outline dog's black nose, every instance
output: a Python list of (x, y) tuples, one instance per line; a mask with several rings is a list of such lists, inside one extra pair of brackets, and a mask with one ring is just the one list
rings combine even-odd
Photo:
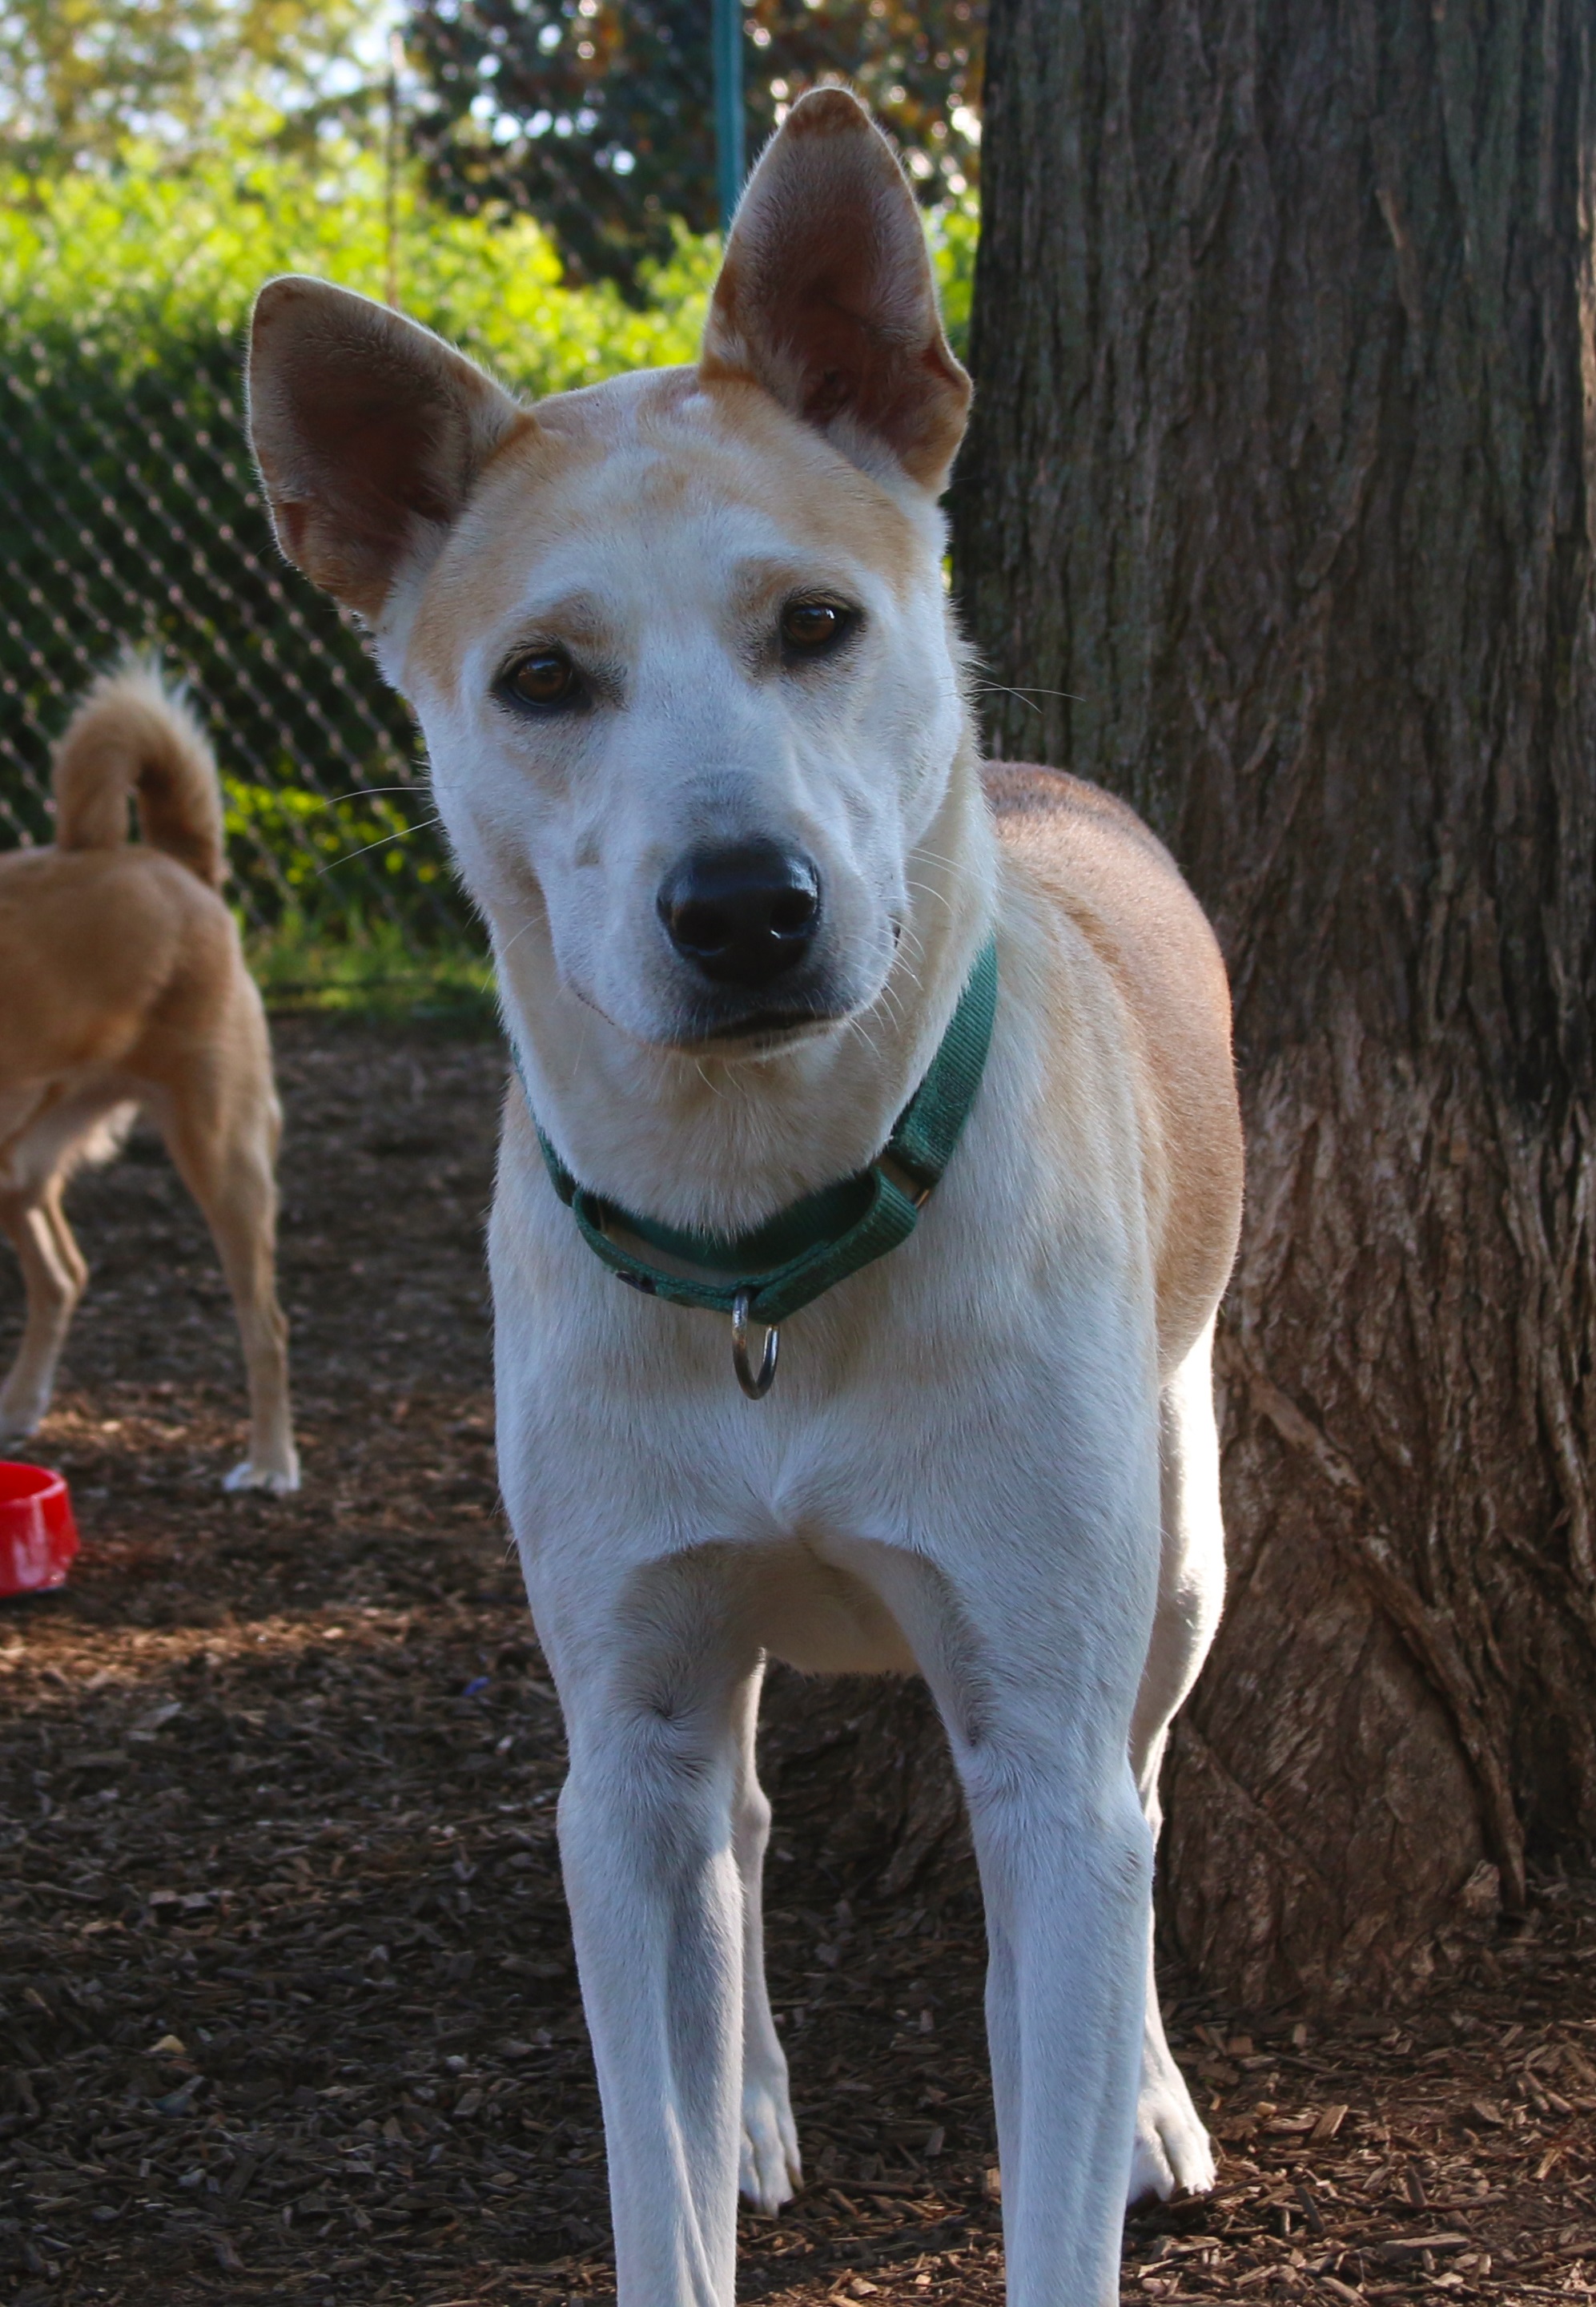
[(766, 842), (697, 852), (680, 861), (661, 887), (657, 902), (660, 914), (675, 949), (713, 982), (758, 989), (803, 961), (820, 922), (820, 889), (817, 871), (808, 857)]

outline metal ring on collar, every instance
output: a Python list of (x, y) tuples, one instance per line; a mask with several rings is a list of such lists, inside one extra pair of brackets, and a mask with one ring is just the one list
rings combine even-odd
[(755, 1374), (748, 1354), (748, 1334), (750, 1313), (750, 1292), (743, 1290), (735, 1298), (731, 1313), (733, 1366), (738, 1381), (746, 1396), (754, 1401), (761, 1400), (769, 1391), (775, 1378), (779, 1351), (780, 1331), (778, 1325), (766, 1326), (761, 1362)]

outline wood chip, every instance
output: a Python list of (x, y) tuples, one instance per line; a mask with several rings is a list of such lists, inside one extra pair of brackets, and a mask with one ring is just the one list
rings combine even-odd
[(1416, 2255), (1426, 2249), (1434, 2251), (1452, 2251), (1468, 2248), (1473, 2238), (1460, 2233), (1435, 2233), (1387, 2237), (1377, 2247), (1387, 2252)]

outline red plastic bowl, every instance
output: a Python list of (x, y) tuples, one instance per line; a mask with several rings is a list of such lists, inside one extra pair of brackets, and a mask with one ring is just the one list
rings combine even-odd
[(70, 1565), (80, 1546), (66, 1482), (59, 1473), (32, 1464), (0, 1460), (0, 1598), (58, 1588), (65, 1582)]

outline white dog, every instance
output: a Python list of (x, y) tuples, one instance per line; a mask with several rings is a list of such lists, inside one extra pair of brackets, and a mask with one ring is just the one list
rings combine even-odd
[[(1238, 1225), (1242, 1164), (1222, 962), (1169, 857), (1128, 810), (1048, 771), (980, 770), (942, 576), (941, 492), (963, 427), (969, 385), (944, 342), (918, 215), (890, 150), (850, 96), (828, 89), (798, 102), (755, 172), (735, 224), (698, 366), (630, 377), (523, 408), (437, 339), (373, 304), (303, 279), (269, 285), (254, 316), (253, 441), (285, 551), (371, 625), (383, 667), (420, 714), (450, 836), (492, 931), (524, 1088), (510, 1094), (492, 1234), (502, 1480), (570, 1736), (560, 1842), (607, 2126), (619, 2292), (626, 2307), (722, 2307), (733, 2298), (736, 2189), (772, 2208), (800, 2180), (787, 2078), (763, 1979), (759, 1881), (769, 1814), (753, 1771), (757, 1687), (767, 1654), (811, 1670), (920, 1669), (935, 1693), (969, 1801), (986, 1897), (1010, 2298), (1019, 2307), (1114, 2299), (1126, 2195), (1210, 2183), (1210, 2150), (1147, 1992), (1158, 1756), (1214, 1626), (1223, 1575), (1209, 1351)], [(773, 1348), (759, 1326), (793, 1314), (772, 1390)]]

